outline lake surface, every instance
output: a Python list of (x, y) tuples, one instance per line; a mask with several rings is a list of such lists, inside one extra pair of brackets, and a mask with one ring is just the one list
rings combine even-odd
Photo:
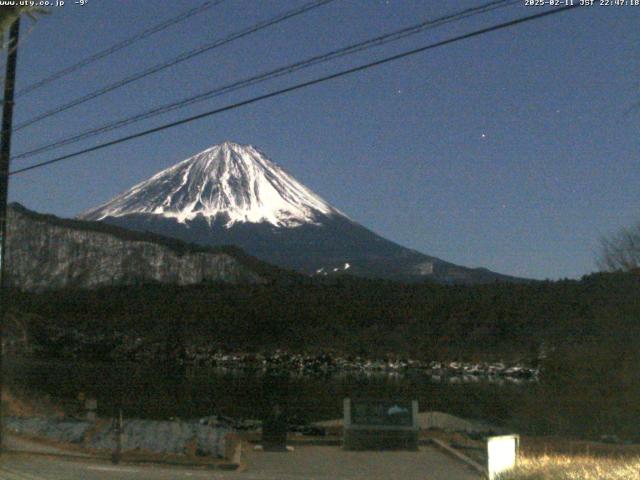
[(300, 423), (341, 417), (343, 398), (417, 399), (421, 410), (437, 410), (470, 418), (499, 423), (509, 420), (513, 406), (527, 393), (528, 385), (499, 384), (480, 381), (464, 382), (438, 381), (419, 371), (397, 375), (385, 374), (366, 375), (358, 374), (339, 374), (325, 377), (273, 376), (251, 371), (236, 371), (211, 368), (195, 368), (182, 370), (159, 365), (49, 361), (19, 358), (6, 358), (3, 365), (5, 385), (35, 397), (48, 396), (72, 409), (78, 405), (78, 393), (98, 399), (98, 416), (110, 417), (121, 407), (127, 417), (162, 419), (176, 418), (196, 418), (218, 414), (247, 419), (261, 418), (274, 402), (285, 405), (291, 417)]

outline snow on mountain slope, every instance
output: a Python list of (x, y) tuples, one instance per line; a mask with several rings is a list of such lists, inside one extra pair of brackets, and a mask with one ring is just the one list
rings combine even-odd
[(280, 267), (318, 276), (349, 275), (407, 281), (421, 281), (426, 278), (445, 283), (480, 283), (512, 279), (486, 270), (465, 268), (404, 247), (384, 238), (350, 219), (288, 174), (252, 146), (226, 142), (212, 147), (157, 174), (104, 204), (81, 215), (82, 219), (100, 221), (134, 231), (149, 232), (191, 243), (208, 246), (234, 245), (257, 258)]
[(146, 214), (175, 219), (181, 224), (201, 216), (211, 223), (217, 217), (224, 219), (226, 229), (237, 223), (267, 223), (280, 227), (295, 227), (304, 224), (315, 224), (323, 216), (344, 215), (296, 180), (252, 146), (225, 142), (214, 146), (167, 169), (140, 183), (101, 206), (83, 213), (80, 218), (88, 220), (101, 220), (108, 217), (115, 218), (133, 214)]

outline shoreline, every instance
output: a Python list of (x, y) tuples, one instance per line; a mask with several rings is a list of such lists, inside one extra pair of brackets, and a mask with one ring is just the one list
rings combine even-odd
[[(174, 352), (169, 356), (151, 355), (159, 352), (139, 351), (111, 355), (106, 358), (87, 355), (59, 356), (54, 360), (62, 363), (85, 362), (93, 362), (105, 364), (118, 364), (123, 362), (133, 365), (146, 366), (152, 364), (161, 365), (179, 370), (213, 369), (232, 374), (252, 374), (299, 377), (328, 377), (350, 375), (403, 377), (418, 374), (423, 375), (438, 383), (482, 382), (495, 383), (521, 383), (538, 382), (540, 369), (522, 362), (497, 362), (425, 361), (409, 359), (374, 359), (357, 356), (344, 356), (325, 353), (316, 355), (293, 353), (277, 350), (270, 353), (237, 353), (205, 352), (188, 348), (181, 352)], [(47, 357), (35, 354), (12, 354), (3, 355), (7, 360), (52, 361), (51, 357)]]

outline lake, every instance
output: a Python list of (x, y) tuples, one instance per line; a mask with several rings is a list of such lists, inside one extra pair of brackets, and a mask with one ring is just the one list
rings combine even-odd
[(126, 417), (159, 419), (180, 418), (196, 418), (213, 415), (224, 415), (236, 418), (261, 418), (274, 402), (287, 406), (291, 418), (300, 423), (342, 417), (342, 402), (345, 397), (385, 399), (417, 399), (421, 410), (438, 410), (468, 418), (500, 423), (510, 419), (512, 408), (530, 387), (526, 384), (494, 383), (485, 381), (465, 382), (438, 381), (420, 371), (411, 371), (401, 374), (338, 374), (322, 377), (298, 376), (274, 376), (254, 371), (213, 368), (176, 369), (161, 365), (118, 363), (77, 362), (20, 358), (4, 358), (4, 371), (5, 385), (35, 397), (47, 396), (71, 409), (77, 408), (79, 393), (98, 399), (98, 416), (110, 417), (121, 407)]

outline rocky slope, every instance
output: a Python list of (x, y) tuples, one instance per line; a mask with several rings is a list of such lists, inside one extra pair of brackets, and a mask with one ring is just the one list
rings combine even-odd
[(41, 290), (68, 287), (89, 288), (106, 285), (125, 285), (155, 282), (183, 285), (207, 282), (246, 283), (261, 283), (278, 274), (278, 270), (254, 259), (235, 248), (212, 248), (200, 247), (146, 233), (131, 232), (112, 226), (94, 222), (61, 219), (50, 215), (43, 215), (30, 211), (18, 204), (11, 204), (8, 211), (7, 256), (7, 277), (9, 285), (28, 290)]

